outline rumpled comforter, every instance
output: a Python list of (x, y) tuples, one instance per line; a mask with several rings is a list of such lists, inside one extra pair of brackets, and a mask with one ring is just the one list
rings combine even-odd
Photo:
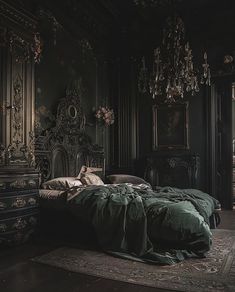
[(183, 190), (169, 187), (160, 188), (154, 191), (150, 188), (146, 187), (140, 187), (128, 184), (118, 184), (120, 185), (92, 186), (88, 186), (71, 199), (68, 205), (73, 209), (73, 213), (82, 218), (93, 226), (100, 246), (104, 251), (109, 252), (115, 255), (158, 264), (174, 264), (188, 257), (204, 257), (206, 252), (210, 249), (212, 242), (212, 235), (209, 226), (209, 218), (218, 206), (218, 201), (207, 194), (198, 190), (188, 189)]

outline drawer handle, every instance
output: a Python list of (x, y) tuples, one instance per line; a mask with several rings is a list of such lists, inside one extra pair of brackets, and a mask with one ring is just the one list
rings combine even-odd
[(20, 230), (24, 229), (27, 225), (27, 224), (26, 220), (24, 220), (21, 218), (17, 219), (17, 221), (13, 224), (13, 228), (19, 230)]
[(31, 179), (32, 180), (28, 180), (28, 186), (32, 188), (32, 187), (36, 187), (37, 185), (36, 181), (35, 181)]
[(13, 182), (10, 184), (11, 189), (12, 188), (22, 188), (26, 187), (26, 182), (23, 180), (17, 180)]
[(21, 208), (25, 206), (26, 204), (26, 200), (25, 200), (21, 198), (16, 198), (16, 200), (12, 203), (12, 207)]
[(2, 182), (0, 182), (0, 189), (6, 189), (6, 184)]
[(6, 203), (0, 201), (0, 210), (2, 210), (6, 209), (7, 206)]
[(5, 232), (7, 229), (7, 225), (5, 224), (0, 224), (0, 232)]
[(29, 198), (28, 202), (30, 206), (31, 205), (35, 205), (37, 202), (38, 201), (34, 198)]

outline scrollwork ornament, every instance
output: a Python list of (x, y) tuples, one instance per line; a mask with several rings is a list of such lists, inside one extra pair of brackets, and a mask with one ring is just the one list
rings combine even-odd
[(28, 181), (28, 186), (31, 188), (33, 188), (37, 187), (37, 182), (35, 180), (31, 179), (29, 180)]
[(8, 40), (10, 51), (14, 57), (16, 62), (21, 63), (25, 62), (29, 62), (32, 56), (35, 62), (35, 63), (39, 63), (41, 59), (42, 51), (42, 41), (39, 32), (35, 33), (32, 40), (28, 41), (16, 34), (12, 31), (11, 30), (8, 34)]
[(6, 182), (0, 182), (0, 190), (5, 190), (6, 188)]
[(0, 210), (3, 210), (7, 208), (7, 207), (6, 203), (5, 203), (1, 201), (0, 202)]
[(35, 205), (36, 205), (37, 201), (35, 198), (29, 198), (28, 201), (29, 205), (32, 205), (30, 206)]
[(21, 230), (25, 228), (27, 225), (27, 224), (26, 220), (22, 219), (23, 218), (18, 218), (14, 224), (13, 223), (13, 228), (17, 230)]
[(175, 168), (176, 166), (176, 160), (174, 159), (169, 159), (168, 161), (170, 168)]
[(42, 49), (43, 45), (40, 34), (38, 32), (34, 34), (34, 42), (32, 46), (31, 45), (31, 49), (33, 53), (35, 63), (40, 63), (42, 53)]
[(0, 226), (0, 232), (6, 232), (7, 228), (7, 225), (3, 223), (1, 223)]
[(21, 179), (17, 180), (11, 183), (10, 186), (11, 188), (22, 189), (20, 188), (25, 188), (26, 186), (27, 185), (25, 180), (22, 179), (20, 180)]
[(26, 206), (27, 203), (26, 200), (25, 200), (22, 198), (19, 197), (17, 198), (16, 199), (12, 204), (12, 207), (18, 208), (22, 208)]
[(34, 168), (36, 164), (35, 161), (34, 147), (35, 143), (35, 136), (33, 131), (30, 131), (29, 134), (30, 142), (29, 140), (28, 153), (28, 161), (29, 167), (33, 167)]

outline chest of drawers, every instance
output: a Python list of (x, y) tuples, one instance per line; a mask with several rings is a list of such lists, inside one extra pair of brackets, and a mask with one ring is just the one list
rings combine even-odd
[(147, 164), (145, 172), (145, 179), (150, 182), (152, 186), (168, 186), (182, 188), (199, 188), (199, 174), (200, 160), (198, 155), (185, 152), (168, 151), (168, 152), (159, 151), (151, 154), (147, 157)]
[(35, 170), (23, 168), (15, 169), (17, 168), (2, 168), (0, 171), (0, 244), (15, 244), (25, 242), (35, 230), (38, 224), (39, 218), (39, 205), (38, 197), (39, 175)]

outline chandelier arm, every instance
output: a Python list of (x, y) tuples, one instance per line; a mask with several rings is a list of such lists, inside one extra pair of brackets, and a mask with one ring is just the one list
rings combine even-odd
[[(143, 77), (146, 83), (146, 88), (149, 82), (149, 90), (154, 100), (155, 98), (165, 102), (171, 103), (185, 98), (186, 93), (191, 93), (193, 95), (199, 91), (199, 85), (198, 78), (201, 84), (210, 85), (210, 79), (211, 77), (207, 54), (206, 51), (203, 56), (202, 72), (200, 75), (195, 68), (193, 58), (192, 50), (190, 47), (189, 42), (185, 41), (185, 28), (182, 19), (178, 16), (166, 19), (166, 26), (163, 30), (163, 37), (161, 46), (154, 50), (153, 61), (153, 70), (148, 83), (147, 78)], [(145, 72), (142, 67), (142, 73)]]

